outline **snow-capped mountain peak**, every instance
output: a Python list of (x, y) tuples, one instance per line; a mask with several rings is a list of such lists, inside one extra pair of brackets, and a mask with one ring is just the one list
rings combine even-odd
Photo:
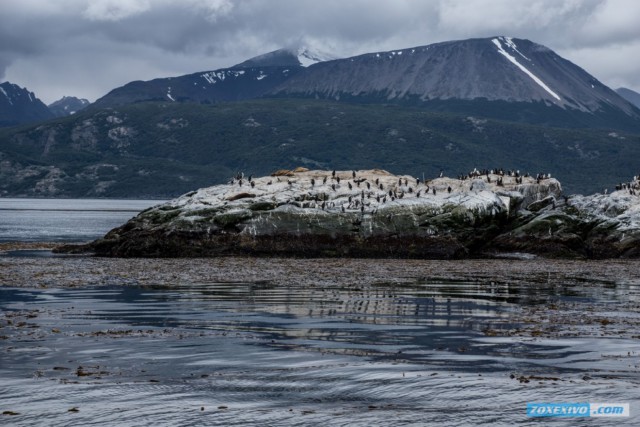
[(64, 97), (54, 102), (48, 106), (49, 108), (56, 117), (62, 117), (74, 114), (88, 106), (90, 103), (87, 99), (82, 99), (72, 96), (64, 96)]
[(338, 59), (338, 57), (329, 53), (321, 51), (321, 50), (307, 46), (299, 46), (295, 52), (299, 62), (303, 67), (307, 67), (316, 63), (320, 62), (324, 62), (332, 60)]
[(234, 66), (230, 68), (247, 68), (280, 66), (281, 67), (299, 66), (306, 67), (321, 62), (338, 59), (338, 57), (305, 43), (301, 43), (297, 45), (273, 51), (265, 54), (259, 55)]
[(25, 123), (33, 122), (52, 118), (53, 116), (46, 106), (38, 99), (34, 93), (15, 84), (8, 82), (0, 83), (0, 127), (9, 126)]

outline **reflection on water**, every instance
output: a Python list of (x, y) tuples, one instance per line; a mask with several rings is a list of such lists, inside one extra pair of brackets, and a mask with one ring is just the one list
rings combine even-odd
[[(321, 423), (352, 425), (434, 424), (507, 425), (526, 423), (525, 403), (537, 401), (632, 402), (630, 418), (614, 420), (616, 424), (637, 425), (639, 339), (597, 335), (556, 339), (508, 334), (521, 326), (514, 315), (525, 305), (544, 308), (553, 303), (602, 304), (620, 316), (638, 316), (633, 312), (621, 313), (619, 305), (640, 294), (637, 285), (592, 283), (579, 289), (552, 284), (543, 288), (523, 285), (431, 282), (424, 280), (411, 285), (386, 285), (351, 287), (277, 286), (266, 283), (189, 283), (172, 289), (125, 287), (70, 289), (33, 289), (0, 288), (2, 334), (0, 358), (2, 409), (21, 413), (7, 420), (16, 425), (48, 424), (83, 425), (90, 423), (121, 425), (305, 425)], [(554, 424), (573, 425), (576, 419), (568, 419)]]

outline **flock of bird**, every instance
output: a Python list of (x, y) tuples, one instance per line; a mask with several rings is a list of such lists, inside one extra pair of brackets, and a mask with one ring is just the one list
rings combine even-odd
[[(640, 174), (633, 176), (632, 181), (623, 183), (619, 183), (619, 184), (615, 186), (615, 190), (618, 191), (624, 190), (628, 190), (630, 195), (640, 195)], [(605, 194), (608, 192), (605, 188)]]
[[(525, 178), (531, 183), (550, 178), (550, 174), (542, 174), (532, 177), (528, 174), (522, 174), (517, 170), (492, 169), (474, 170), (466, 174), (460, 174), (457, 180), (444, 177), (442, 170), (438, 178), (427, 180), (405, 176), (395, 176), (382, 171), (310, 171), (304, 169), (293, 172), (287, 170), (269, 177), (255, 178), (239, 173), (227, 183), (238, 192), (272, 188), (268, 193), (285, 191), (290, 188), (296, 192), (288, 202), (304, 208), (312, 208), (324, 210), (359, 211), (363, 213), (376, 213), (379, 206), (391, 202), (408, 198), (420, 198), (451, 194), (455, 191), (464, 191), (471, 185), (465, 185), (465, 181), (480, 179), (497, 186), (522, 184)], [(254, 196), (245, 192), (246, 197)], [(234, 200), (239, 197), (236, 193)]]

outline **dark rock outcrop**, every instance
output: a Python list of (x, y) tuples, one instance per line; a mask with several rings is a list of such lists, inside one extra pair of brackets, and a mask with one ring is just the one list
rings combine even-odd
[[(640, 258), (640, 196), (636, 195), (634, 188), (625, 188), (608, 195), (600, 194), (589, 196), (571, 196), (554, 205), (548, 205), (534, 213), (525, 211), (519, 212), (507, 231), (496, 237), (489, 245), (493, 252), (519, 252), (532, 253), (550, 257), (603, 259), (608, 258)], [(637, 180), (631, 184), (637, 188), (640, 184)], [(533, 205), (542, 206), (544, 201), (540, 201)]]

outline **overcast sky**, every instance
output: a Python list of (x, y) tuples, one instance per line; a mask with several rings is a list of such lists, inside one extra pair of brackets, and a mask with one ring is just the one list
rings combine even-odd
[(580, 66), (613, 89), (623, 86), (640, 92), (640, 0), (630, 0), (174, 0), (0, 0), (0, 81), (9, 81), (27, 87), (47, 104), (65, 95), (83, 97), (93, 101), (114, 88), (134, 80), (147, 80), (227, 67), (259, 54), (303, 42), (339, 56), (350, 56), (362, 53), (418, 46), (442, 41), (499, 35), (526, 38), (546, 46)]

